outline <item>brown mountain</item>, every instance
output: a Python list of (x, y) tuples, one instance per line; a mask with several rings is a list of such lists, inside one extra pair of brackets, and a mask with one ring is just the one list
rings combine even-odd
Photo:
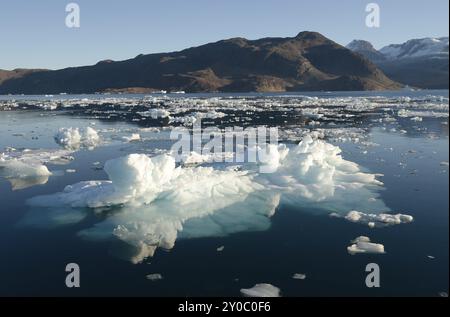
[(301, 32), (294, 38), (265, 38), (257, 40), (249, 40), (242, 38), (235, 38), (186, 49), (178, 52), (140, 55), (132, 59), (121, 61), (105, 60), (91, 66), (77, 67), (51, 71), (36, 71), (0, 80), (0, 94), (11, 93), (39, 94), (60, 93), (90, 93), (106, 91), (128, 91), (183, 90), (189, 92), (202, 92), (221, 91), (225, 92), (270, 91), (335, 90), (374, 90), (397, 89), (402, 86), (386, 77), (374, 64), (363, 57), (315, 32)]

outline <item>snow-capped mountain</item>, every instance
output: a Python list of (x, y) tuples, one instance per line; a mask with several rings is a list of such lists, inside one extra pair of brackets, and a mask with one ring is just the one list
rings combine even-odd
[(352, 50), (354, 51), (359, 50), (376, 51), (376, 50), (370, 42), (363, 40), (357, 40), (355, 39), (346, 46), (347, 48)]
[(370, 42), (363, 40), (354, 40), (345, 47), (353, 51), (361, 54), (373, 62), (381, 61), (386, 59), (386, 58), (383, 54), (376, 50)]
[(401, 44), (393, 44), (383, 47), (379, 52), (383, 54), (386, 58), (391, 60), (393, 59), (412, 58), (429, 56), (440, 57), (448, 57), (449, 51), (449, 37), (442, 37), (440, 38), (431, 38), (413, 39)]
[(390, 78), (401, 83), (416, 87), (431, 89), (448, 89), (449, 85), (449, 37), (434, 38), (412, 39), (401, 44), (393, 44), (386, 46), (379, 50), (375, 49), (370, 42), (359, 40), (355, 40), (348, 44), (347, 48), (362, 55), (374, 63)]

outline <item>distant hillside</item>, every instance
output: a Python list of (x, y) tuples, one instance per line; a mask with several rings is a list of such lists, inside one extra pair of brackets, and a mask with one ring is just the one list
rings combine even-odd
[(401, 85), (387, 78), (374, 64), (363, 57), (315, 32), (302, 32), (291, 38), (265, 38), (257, 40), (249, 40), (242, 38), (235, 38), (186, 49), (178, 52), (140, 55), (132, 59), (121, 61), (106, 60), (91, 66), (77, 67), (51, 71), (38, 71), (8, 78), (0, 82), (0, 94), (13, 93), (38, 94), (61, 93), (90, 93), (108, 91), (154, 91), (158, 90), (196, 92), (294, 91), (311, 90), (372, 90), (399, 89)]
[(364, 56), (373, 62), (390, 78), (401, 83), (416, 87), (428, 89), (449, 89), (449, 37), (442, 37), (440, 38), (433, 38), (413, 39), (401, 44), (394, 44), (386, 46), (377, 52), (369, 42), (356, 40), (352, 42), (346, 47)]

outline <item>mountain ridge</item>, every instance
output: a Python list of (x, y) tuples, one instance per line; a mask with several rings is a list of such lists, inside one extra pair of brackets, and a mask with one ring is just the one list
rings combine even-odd
[(11, 93), (38, 94), (59, 93), (89, 93), (129, 89), (149, 92), (163, 90), (171, 91), (178, 90), (197, 92), (297, 91), (312, 90), (374, 90), (399, 89), (401, 85), (389, 79), (372, 62), (316, 32), (304, 31), (293, 37), (268, 37), (255, 40), (249, 40), (239, 37), (222, 40), (174, 52), (139, 55), (134, 58), (121, 61), (104, 60), (90, 66), (72, 67), (56, 70), (39, 70), (8, 78), (0, 82), (0, 94)]

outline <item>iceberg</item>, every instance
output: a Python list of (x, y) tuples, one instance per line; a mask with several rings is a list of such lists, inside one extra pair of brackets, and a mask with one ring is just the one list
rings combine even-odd
[[(86, 181), (67, 186), (61, 193), (34, 197), (27, 201), (31, 207), (46, 210), (70, 208), (77, 209), (101, 210), (108, 216), (93, 226), (78, 233), (81, 238), (93, 240), (119, 239), (135, 249), (129, 260), (136, 264), (153, 255), (157, 248), (172, 249), (177, 239), (185, 239), (216, 236), (224, 236), (238, 232), (267, 230), (270, 226), (270, 218), (281, 204), (286, 204), (326, 212), (346, 213), (348, 209), (363, 206), (372, 212), (388, 209), (376, 194), (383, 184), (376, 179), (377, 174), (363, 173), (358, 165), (342, 158), (338, 147), (307, 135), (298, 145), (291, 148), (281, 145), (268, 151), (268, 159), (263, 161), (274, 169), (273, 173), (260, 173), (258, 167), (253, 164), (243, 165), (238, 169), (221, 169), (208, 166), (177, 166), (173, 156), (166, 154), (150, 157), (144, 154), (132, 154), (107, 161), (103, 167), (110, 180)], [(369, 202), (369, 198), (377, 197)], [(52, 221), (51, 215), (47, 220)]]

